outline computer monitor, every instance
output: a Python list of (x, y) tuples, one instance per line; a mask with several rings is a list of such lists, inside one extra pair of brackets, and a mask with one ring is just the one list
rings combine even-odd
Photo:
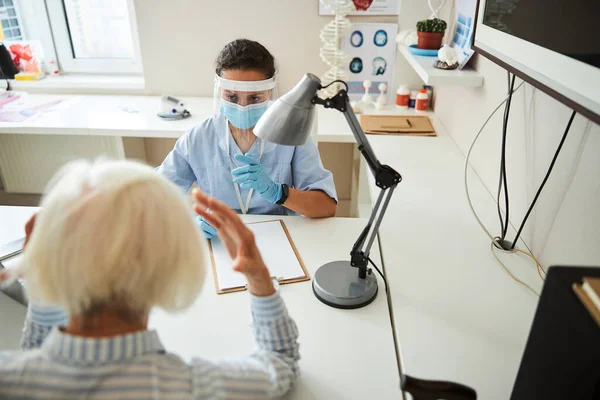
[(535, 399), (552, 400), (600, 400), (600, 327), (579, 299), (572, 288), (573, 283), (581, 283), (584, 277), (600, 277), (600, 268), (555, 266), (549, 268), (527, 343), (510, 400), (531, 400)]

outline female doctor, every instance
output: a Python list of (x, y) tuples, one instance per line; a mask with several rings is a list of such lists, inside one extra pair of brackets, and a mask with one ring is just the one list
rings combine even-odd
[[(275, 66), (274, 59), (267, 49), (257, 42), (244, 39), (238, 39), (226, 45), (221, 51), (216, 61), (215, 94), (215, 115), (189, 131), (176, 142), (175, 146), (157, 170), (187, 192), (195, 181), (202, 192), (224, 202), (239, 213), (284, 215), (297, 213), (309, 217), (330, 217), (336, 214), (337, 198), (332, 173), (323, 167), (317, 147), (312, 140), (302, 146), (283, 146), (263, 141), (253, 134), (253, 128), (271, 103), (276, 99)], [(199, 223), (208, 239), (217, 232), (207, 223), (200, 219)]]

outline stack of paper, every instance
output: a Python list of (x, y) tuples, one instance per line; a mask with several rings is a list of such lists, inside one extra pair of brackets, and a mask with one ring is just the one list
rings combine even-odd
[(600, 278), (585, 277), (581, 285), (575, 284), (574, 283), (573, 288), (581, 301), (598, 324), (600, 327)]

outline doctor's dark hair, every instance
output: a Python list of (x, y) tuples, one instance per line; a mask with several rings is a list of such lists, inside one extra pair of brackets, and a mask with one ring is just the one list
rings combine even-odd
[(220, 77), (223, 71), (236, 69), (245, 70), (254, 70), (262, 72), (265, 76), (265, 79), (271, 79), (275, 74), (276, 70), (274, 58), (270, 52), (260, 43), (246, 39), (237, 39), (227, 44), (220, 52), (216, 60), (216, 74)]

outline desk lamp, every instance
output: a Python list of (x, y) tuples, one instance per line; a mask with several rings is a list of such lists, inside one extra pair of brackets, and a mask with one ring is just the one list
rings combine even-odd
[(376, 184), (381, 190), (368, 222), (350, 251), (350, 261), (334, 261), (321, 266), (316, 272), (313, 278), (313, 291), (318, 299), (329, 306), (345, 309), (353, 309), (362, 307), (371, 303), (377, 295), (378, 290), (376, 278), (368, 267), (370, 252), (383, 217), (394, 190), (401, 180), (401, 175), (389, 166), (381, 164), (375, 155), (351, 107), (346, 83), (342, 81), (335, 81), (330, 84), (341, 83), (346, 87), (332, 97), (323, 99), (316, 94), (323, 87), (319, 78), (307, 73), (293, 89), (270, 106), (254, 128), (254, 134), (261, 139), (281, 145), (296, 146), (305, 144), (311, 135), (315, 119), (315, 105), (321, 105), (327, 108), (333, 108), (343, 113), (352, 131), (361, 153), (375, 178)]

